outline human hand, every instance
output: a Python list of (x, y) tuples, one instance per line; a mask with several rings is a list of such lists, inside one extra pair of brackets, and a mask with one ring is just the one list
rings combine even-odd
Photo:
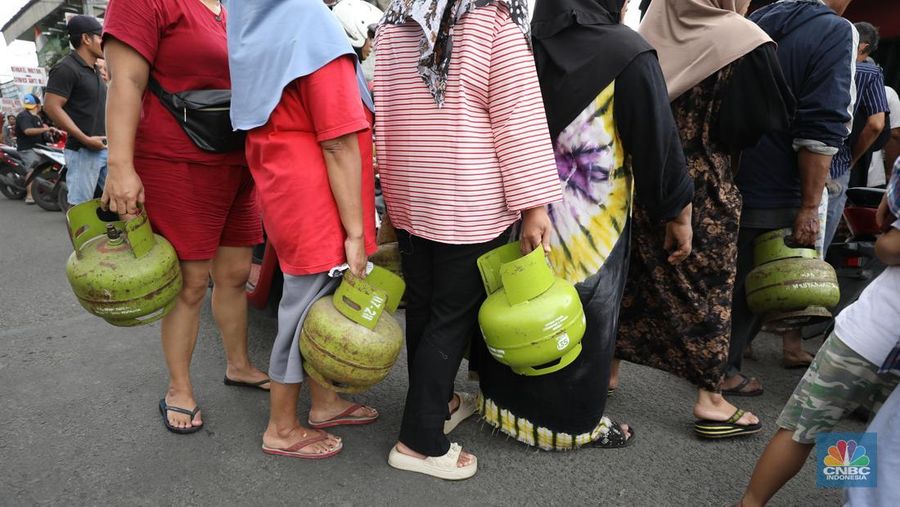
[(529, 209), (522, 212), (522, 227), (520, 241), (520, 248), (523, 255), (527, 255), (537, 248), (542, 246), (545, 253), (551, 252), (550, 243), (550, 234), (552, 226), (550, 219), (545, 206), (538, 207)]
[(345, 251), (346, 261), (349, 266), (350, 271), (359, 278), (365, 278), (367, 265), (367, 257), (365, 249), (365, 243), (363, 235), (358, 237), (348, 237), (345, 241)]
[(818, 234), (820, 225), (819, 220), (818, 207), (805, 206), (800, 209), (795, 219), (791, 240), (794, 245), (798, 247), (814, 247)]
[(82, 141), (82, 145), (88, 149), (92, 151), (98, 151), (102, 150), (106, 148), (106, 136), (92, 136), (86, 138)]
[(693, 234), (691, 222), (692, 214), (692, 204), (687, 204), (678, 217), (666, 223), (666, 230), (664, 244), (664, 248), (669, 254), (667, 261), (673, 265), (677, 265), (684, 261), (690, 254), (692, 250), (692, 242)]
[(131, 163), (120, 167), (111, 166), (109, 170), (101, 199), (101, 204), (103, 208), (119, 214), (120, 216), (137, 215), (140, 211), (139, 206), (144, 204), (144, 191), (142, 183)]

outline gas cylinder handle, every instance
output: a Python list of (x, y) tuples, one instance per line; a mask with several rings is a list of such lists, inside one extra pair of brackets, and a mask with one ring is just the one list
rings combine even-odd
[(100, 200), (94, 199), (72, 207), (67, 211), (66, 215), (68, 232), (75, 251), (79, 257), (81, 249), (85, 243), (99, 236), (106, 235), (107, 225), (112, 225), (118, 230), (123, 230), (124, 225), (121, 221), (115, 220), (102, 220), (99, 214), (102, 210)]
[(137, 217), (130, 219), (124, 223), (125, 235), (129, 245), (135, 258), (140, 258), (147, 254), (156, 244), (156, 240), (145, 211), (141, 205), (140, 213)]
[(554, 283), (554, 276), (545, 259), (544, 250), (536, 247), (531, 253), (511, 262), (501, 265), (500, 274), (507, 299), (511, 305), (519, 304), (535, 298), (550, 289)]
[(384, 292), (373, 287), (364, 280), (357, 277), (348, 271), (343, 276), (341, 283), (333, 295), (332, 302), (335, 308), (348, 319), (369, 329), (375, 328), (385, 308), (387, 297)]

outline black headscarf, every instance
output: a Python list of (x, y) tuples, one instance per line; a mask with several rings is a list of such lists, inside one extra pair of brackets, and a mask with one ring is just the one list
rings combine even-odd
[(531, 27), (535, 59), (551, 136), (554, 140), (601, 91), (607, 87), (638, 55), (654, 49), (637, 32), (619, 23), (620, 13), (626, 0), (537, 0)]

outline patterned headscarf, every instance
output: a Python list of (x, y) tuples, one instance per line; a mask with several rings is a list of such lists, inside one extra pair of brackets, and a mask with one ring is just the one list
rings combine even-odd
[(421, 54), (419, 61), (418, 70), (439, 107), (443, 105), (452, 48), (451, 29), (463, 15), (478, 8), (488, 6), (500, 1), (508, 5), (512, 19), (522, 31), (525, 37), (529, 39), (528, 9), (526, 0), (394, 0), (387, 9), (381, 24), (402, 24), (413, 20), (424, 30), (419, 49)]

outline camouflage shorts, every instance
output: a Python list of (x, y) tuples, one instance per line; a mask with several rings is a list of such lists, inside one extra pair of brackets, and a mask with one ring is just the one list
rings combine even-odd
[(875, 411), (887, 398), (900, 378), (892, 374), (877, 374), (878, 366), (869, 362), (846, 345), (833, 332), (824, 343), (775, 423), (781, 428), (793, 431), (793, 440), (799, 443), (814, 444), (818, 433), (832, 431), (841, 419), (861, 405)]

